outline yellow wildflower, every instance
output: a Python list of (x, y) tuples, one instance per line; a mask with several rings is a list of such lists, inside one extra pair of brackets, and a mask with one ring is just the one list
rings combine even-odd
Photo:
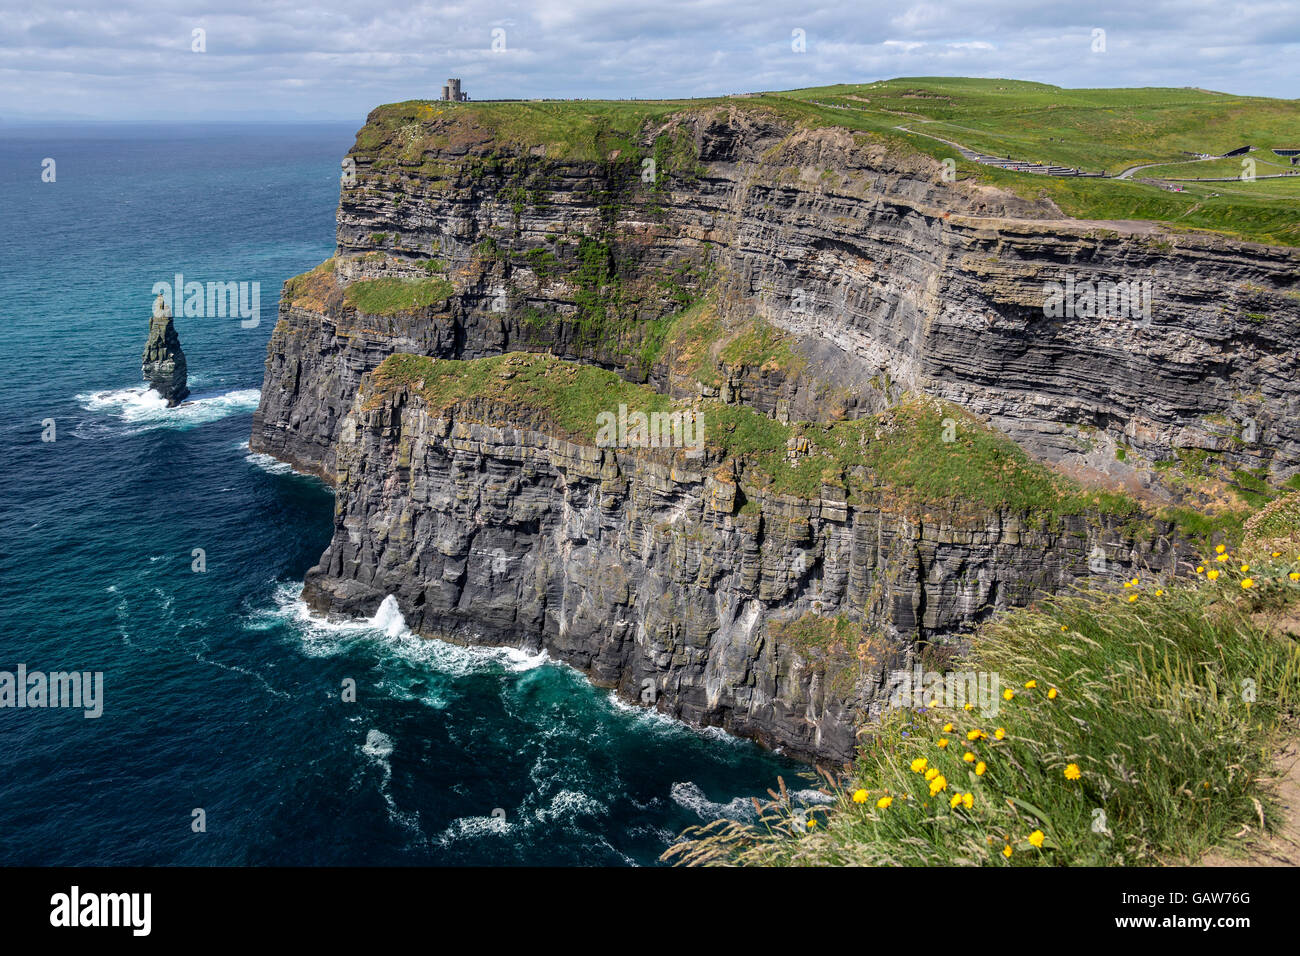
[(854, 792), (852, 799), (855, 803), (862, 804), (866, 802), (869, 795), (867, 790), (863, 789), (859, 789)]
[(1300, 572), (1290, 572), (1288, 575), (1289, 579), (1294, 582), (1300, 581)]
[(968, 751), (963, 754), (963, 761), (969, 763), (974, 762), (975, 756), (972, 752)]
[(941, 738), (936, 742), (936, 746), (941, 749), (945, 749), (949, 742), (947, 738)]
[(1216, 570), (1212, 570), (1207, 573), (1207, 578), (1212, 581), (1217, 579), (1219, 576), (1219, 572)]
[(967, 732), (967, 739), (973, 741), (977, 740), (985, 736), (984, 732), (977, 728)]
[(1215, 550), (1217, 554), (1223, 554), (1226, 550), (1226, 545), (1220, 544), (1216, 546)]
[(1000, 740), (1004, 739), (1006, 735), (1006, 731), (1004, 727), (1000, 727), (995, 730), (994, 736), (996, 740)]
[(1252, 578), (1246, 577), (1241, 582), (1241, 587), (1244, 589), (1249, 589), (1253, 587), (1255, 583)]
[(1040, 830), (1034, 830), (1028, 837), (1028, 842), (1033, 846), (1037, 848), (1041, 848), (1044, 841), (1044, 833)]
[(977, 776), (981, 776), (986, 772), (987, 766), (985, 762), (981, 761), (977, 763), (975, 768), (975, 772)]
[(1244, 563), (1240, 565), (1239, 571), (1243, 574), (1249, 572), (1250, 568), (1251, 567), (1247, 564)]
[(1053, 700), (1057, 697), (1058, 693), (1057, 688), (1051, 688), (1047, 694), (1048, 698)]
[(1009, 701), (1013, 699), (1014, 695), (1014, 690), (1008, 688), (1003, 691), (1003, 698)]
[(943, 726), (942, 731), (946, 733), (952, 732), (953, 728), (953, 723), (948, 723)]
[(1220, 555), (1216, 557), (1216, 562), (1222, 563), (1227, 562), (1229, 559), (1228, 555), (1224, 554)]
[(958, 807), (962, 802), (962, 798), (960, 794), (954, 794), (950, 800), (950, 808), (954, 809)]
[(1010, 858), (1013, 852), (1012, 848), (1010, 844), (1006, 844), (1003, 849), (1002, 853), (1006, 858)]
[(946, 789), (947, 783), (946, 778), (940, 775), (930, 781), (930, 795), (933, 796)]
[(911, 770), (916, 773), (923, 773), (928, 765), (928, 760), (923, 757), (918, 757), (911, 762)]
[(1128, 599), (1129, 603), (1133, 603), (1138, 599), (1138, 595), (1134, 594), (1130, 595)]
[(968, 792), (962, 795), (962, 804), (968, 810), (972, 808), (974, 799), (972, 793)]
[(1067, 765), (1064, 771), (1064, 775), (1067, 780), (1077, 780), (1081, 778), (1081, 773), (1077, 764), (1071, 763)]
[(1027, 689), (1034, 689), (1038, 686), (1036, 680), (1032, 679), (1027, 682), (1023, 685)]
[(933, 780), (939, 773), (938, 768), (931, 768), (925, 772), (925, 779), (929, 781)]
[(882, 809), (886, 809), (893, 803), (893, 798), (889, 796), (883, 796), (876, 803), (877, 808)]
[(1198, 565), (1196, 569), (1196, 574), (1203, 574), (1205, 569), (1203, 565)]

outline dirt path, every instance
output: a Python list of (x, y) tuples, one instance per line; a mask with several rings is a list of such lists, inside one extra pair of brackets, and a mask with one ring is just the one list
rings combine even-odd
[(1258, 824), (1247, 827), (1222, 848), (1214, 850), (1204, 856), (1198, 865), (1210, 867), (1253, 866), (1300, 866), (1300, 740), (1292, 740), (1280, 751), (1275, 763), (1276, 775), (1270, 786), (1276, 800), (1280, 826), (1276, 831), (1270, 834), (1262, 832)]

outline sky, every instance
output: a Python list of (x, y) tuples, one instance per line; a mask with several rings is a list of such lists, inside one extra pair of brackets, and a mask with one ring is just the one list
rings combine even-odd
[(1201, 0), (1091, 0), (1087, 2), (984, 0), (804, 3), (787, 0), (472, 0), (448, 3), (332, 1), (307, 6), (298, 0), (226, 0), (217, 12), (168, 0), (84, 0), (76, 6), (0, 0), (0, 122), (40, 119), (159, 120), (361, 120), (379, 103), (438, 97), (447, 77), (460, 77), (470, 98), (678, 98), (915, 76), (1009, 77), (1072, 87), (1123, 86), (1199, 87), (1235, 93), (1300, 98), (1300, 1), (1212, 2)]

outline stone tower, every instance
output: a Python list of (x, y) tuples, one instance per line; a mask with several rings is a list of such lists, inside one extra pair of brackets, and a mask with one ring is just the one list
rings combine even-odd
[(155, 301), (148, 336), (143, 354), (142, 373), (151, 388), (167, 401), (168, 407), (179, 405), (189, 394), (187, 386), (187, 363), (168, 307), (163, 296), (159, 295)]

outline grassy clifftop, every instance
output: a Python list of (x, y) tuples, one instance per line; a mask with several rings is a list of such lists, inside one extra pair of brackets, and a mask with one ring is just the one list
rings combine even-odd
[[(1117, 174), (1130, 166), (1162, 164), (1154, 173), (1167, 177), (1241, 173), (1240, 161), (1198, 169), (1191, 153), (1221, 154), (1244, 145), (1255, 145), (1258, 178), (1295, 169), (1270, 149), (1299, 146), (1300, 101), (1241, 96), (1191, 89), (1070, 89), (1022, 81), (951, 78), (905, 78), (868, 84), (850, 84), (732, 97), (653, 101), (548, 101), (448, 103), (419, 99), (376, 108), (359, 134), (354, 152), (385, 162), (399, 161), (439, 173), (439, 162), (450, 156), (533, 153), (551, 162), (637, 162), (652, 155), (666, 160), (663, 134), (651, 141), (652, 134), (677, 116), (719, 110), (753, 111), (794, 128), (844, 127), (908, 153), (956, 161), (961, 178), (973, 178), (1029, 197), (1048, 196), (1069, 215), (1083, 219), (1147, 219), (1177, 228), (1207, 230), (1273, 244), (1300, 246), (1300, 178), (1184, 184), (1185, 192), (1175, 193), (1132, 180), (1060, 178), (1005, 170), (964, 160), (943, 139), (995, 155)], [(679, 138), (670, 142), (675, 151), (691, 146)], [(689, 167), (689, 156), (677, 156), (678, 167)]]

